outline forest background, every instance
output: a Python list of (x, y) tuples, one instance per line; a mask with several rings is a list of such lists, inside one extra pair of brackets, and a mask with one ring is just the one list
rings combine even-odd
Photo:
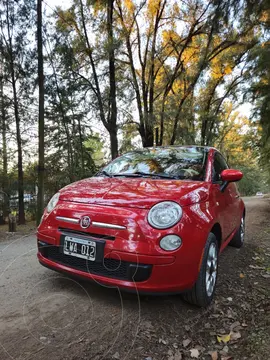
[(0, 182), (2, 215), (7, 214), (13, 207), (18, 213), (18, 221), (25, 224), (25, 217), (40, 219), (44, 205), (51, 196), (66, 184), (95, 174), (101, 166), (120, 154), (141, 147), (184, 144), (215, 146), (226, 156), (230, 166), (244, 171), (245, 176), (238, 186), (242, 195), (253, 195), (258, 191), (269, 192), (270, 169), (270, 0), (209, 0), (72, 0), (57, 7), (51, 0), (0, 0)]

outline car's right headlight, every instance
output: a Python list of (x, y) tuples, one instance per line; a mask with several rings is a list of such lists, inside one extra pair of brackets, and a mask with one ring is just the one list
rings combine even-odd
[(47, 206), (47, 212), (49, 213), (54, 209), (57, 204), (59, 199), (60, 194), (59, 192), (55, 194), (50, 200)]
[(171, 227), (174, 225), (181, 219), (182, 215), (182, 207), (175, 202), (171, 201), (163, 201), (153, 206), (150, 210), (148, 214), (148, 221), (151, 226), (158, 229), (166, 229)]

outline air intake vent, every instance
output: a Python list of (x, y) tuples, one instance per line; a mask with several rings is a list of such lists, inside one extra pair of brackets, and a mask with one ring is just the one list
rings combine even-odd
[(82, 231), (74, 230), (66, 228), (59, 227), (58, 229), (59, 231), (68, 235), (70, 234), (77, 235), (81, 235), (98, 239), (109, 240), (115, 240), (115, 237), (113, 236), (101, 234), (93, 233)]

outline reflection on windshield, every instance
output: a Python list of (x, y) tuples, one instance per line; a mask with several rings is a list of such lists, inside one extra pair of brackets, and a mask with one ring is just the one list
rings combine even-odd
[(101, 175), (108, 176), (115, 176), (138, 177), (149, 176), (159, 178), (187, 179), (194, 180), (204, 180), (205, 167), (207, 154), (207, 149), (200, 147), (170, 147), (166, 148), (157, 148), (145, 149), (131, 152), (119, 157), (113, 161), (100, 172)]

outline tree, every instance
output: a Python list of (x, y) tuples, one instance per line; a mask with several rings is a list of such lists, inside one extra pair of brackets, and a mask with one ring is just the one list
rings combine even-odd
[(85, 96), (88, 86), (83, 79), (76, 77), (73, 69), (74, 59), (73, 49), (66, 44), (61, 37), (55, 36), (49, 38), (47, 33), (45, 45), (50, 72), (47, 73), (46, 90), (46, 94), (49, 105), (46, 109), (46, 115), (47, 121), (45, 129), (46, 137), (46, 152), (53, 153), (53, 155), (49, 157), (61, 162), (65, 161), (66, 175), (70, 182), (85, 177), (88, 173), (92, 174), (95, 165), (91, 156), (88, 152), (84, 144), (87, 138), (87, 133), (90, 129), (88, 111), (88, 102)]
[(37, 215), (36, 220), (38, 225), (39, 224), (44, 208), (44, 82), (43, 59), (43, 48), (42, 25), (42, 0), (37, 0), (37, 37), (38, 59), (38, 73), (39, 95), (39, 115), (38, 126), (39, 124), (38, 133), (39, 142), (38, 145), (39, 146), (38, 153), (38, 186), (37, 209)]
[(33, 4), (32, 0), (26, 3), (24, 1), (2, 0), (0, 7), (0, 28), (1, 34), (0, 39), (2, 63), (2, 71), (4, 68), (4, 76), (7, 93), (7, 97), (11, 97), (10, 99), (11, 105), (7, 111), (10, 117), (13, 116), (15, 124), (15, 136), (17, 147), (18, 195), (19, 201), (19, 224), (25, 224), (24, 205), (24, 192), (23, 169), (23, 152), (24, 140), (22, 136), (22, 128), (24, 124), (24, 120), (28, 119), (28, 129), (31, 125), (32, 115), (28, 110), (28, 106), (32, 101), (30, 93), (32, 89), (32, 77), (34, 64), (33, 63), (32, 50), (30, 45), (29, 30), (32, 24), (31, 22), (32, 18)]
[[(242, 26), (241, 31), (237, 31), (231, 19), (234, 9), (235, 2), (213, 1), (206, 3), (199, 0), (175, 2), (169, 2), (165, 0), (145, 1), (140, 3), (130, 0), (125, 2), (117, 1), (117, 11), (121, 26), (119, 31), (125, 40), (126, 48), (123, 52), (124, 59), (123, 63), (129, 66), (129, 78), (134, 90), (139, 117), (138, 130), (142, 138), (143, 146), (154, 146), (154, 128), (158, 126), (160, 133), (158, 144), (162, 146), (166, 129), (170, 129), (169, 143), (174, 144), (186, 120), (187, 103), (193, 103), (194, 93), (200, 79), (206, 77), (209, 66), (218, 57), (229, 49), (237, 46), (242, 53), (242, 47), (252, 46), (252, 25)], [(240, 12), (239, 21), (244, 17), (244, 12)], [(195, 127), (191, 124), (186, 127), (191, 129)], [(193, 113), (189, 119), (194, 119)], [(139, 26), (144, 22), (144, 26)], [(246, 39), (249, 34), (250, 39)]]
[(6, 107), (7, 105), (5, 96), (4, 91), (4, 73), (3, 64), (2, 66), (0, 65), (1, 66), (0, 75), (0, 105), (1, 109), (0, 113), (1, 119), (1, 124), (0, 126), (2, 134), (2, 155), (3, 163), (2, 182), (3, 204), (3, 215), (6, 217), (8, 214), (9, 204), (9, 200), (8, 177), (8, 165), (7, 142), (7, 114)]
[[(112, 0), (98, 2), (94, 5), (88, 2), (86, 6), (82, 0), (74, 2), (73, 6), (69, 9), (65, 11), (58, 9), (57, 13), (58, 17), (57, 24), (57, 31), (69, 35), (70, 40), (73, 44), (74, 53), (76, 56), (76, 66), (73, 70), (77, 77), (84, 80), (92, 94), (91, 103), (92, 107), (97, 113), (99, 118), (110, 135), (110, 146), (112, 159), (118, 155), (117, 120), (117, 96), (116, 79), (115, 50), (116, 46), (114, 36), (114, 1)], [(106, 28), (106, 35), (104, 38), (102, 34)], [(93, 42), (96, 35), (99, 41)], [(104, 13), (106, 13), (106, 20), (104, 21)], [(90, 36), (91, 31), (95, 36)], [(83, 61), (86, 66), (81, 66)], [(108, 70), (104, 71), (104, 65)]]
[[(155, 80), (165, 61), (165, 59), (158, 61), (160, 53), (159, 47), (160, 45), (160, 35), (164, 26), (162, 19), (165, 13), (167, 0), (155, 1), (144, 1), (137, 6), (132, 0), (125, 3), (117, 0), (117, 4), (118, 16), (120, 20), (121, 26), (120, 32), (125, 40), (126, 50), (124, 54), (127, 58), (127, 62), (130, 69), (130, 80), (136, 95), (136, 102), (139, 118), (138, 130), (142, 139), (143, 146), (153, 146), (154, 142), (154, 112), (155, 90)], [(140, 24), (140, 17), (141, 12), (146, 21), (144, 32)], [(136, 59), (139, 65), (139, 70), (136, 65)]]
[(108, 123), (110, 137), (111, 149), (111, 153), (112, 159), (118, 156), (118, 149), (117, 126), (117, 114), (116, 91), (115, 56), (115, 49), (113, 31), (113, 26), (114, 4), (114, 0), (107, 0), (107, 26), (108, 48), (109, 70), (109, 79), (110, 83), (109, 92), (108, 112), (109, 112), (107, 123)]
[(261, 163), (268, 171), (269, 176), (268, 177), (270, 184), (270, 60), (270, 11), (269, 2), (266, 0), (262, 0), (257, 3), (251, 4), (250, 10), (256, 13), (258, 21), (257, 27), (261, 34), (261, 40), (250, 55), (249, 60), (249, 69), (251, 86), (248, 89), (248, 94), (251, 95), (251, 99), (255, 102), (254, 118), (260, 121), (261, 126), (260, 130), (261, 136), (260, 146), (261, 150)]
[(219, 149), (226, 158), (230, 167), (243, 171), (244, 177), (237, 185), (241, 194), (246, 196), (251, 195), (255, 195), (257, 191), (267, 191), (265, 184), (265, 175), (266, 173), (260, 165), (259, 161), (260, 151), (259, 146), (260, 136), (258, 126), (255, 122), (251, 127), (249, 118), (240, 115), (238, 111), (234, 111), (232, 103), (228, 101), (223, 106), (224, 108), (220, 116), (221, 120), (219, 124), (219, 130), (216, 134), (213, 145)]

